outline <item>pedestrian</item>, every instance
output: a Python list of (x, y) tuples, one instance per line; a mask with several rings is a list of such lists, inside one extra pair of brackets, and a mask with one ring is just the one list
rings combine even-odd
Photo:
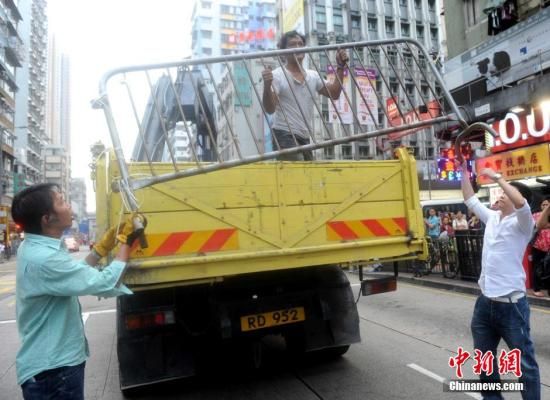
[(532, 246), (532, 260), (534, 276), (533, 283), (534, 295), (538, 297), (544, 297), (542, 290), (547, 290), (550, 295), (550, 278), (549, 271), (546, 271), (544, 267), (544, 261), (550, 251), (550, 197), (546, 197), (540, 204), (541, 211), (532, 215), (536, 223), (536, 231), (534, 240)]
[(456, 213), (455, 218), (452, 223), (453, 228), (455, 231), (460, 230), (468, 230), (468, 222), (464, 214), (460, 210)]
[(481, 223), (479, 219), (475, 213), (471, 213), (471, 217), (468, 222), (468, 228), (471, 230), (477, 230), (481, 229)]
[[(344, 73), (347, 68), (348, 56), (344, 50), (340, 49), (336, 53), (336, 78), (331, 82), (324, 80), (316, 71), (305, 69), (302, 64), (306, 53), (291, 54), (284, 57), (284, 67), (273, 70), (265, 68), (262, 73), (262, 77), (264, 84), (262, 102), (266, 112), (274, 115), (272, 128), (274, 136), (272, 140), (274, 149), (285, 149), (310, 144), (310, 128), (314, 117), (313, 113), (314, 99), (311, 94), (317, 93), (334, 100), (338, 99), (342, 90), (341, 83), (344, 79)], [(306, 44), (306, 37), (295, 31), (284, 33), (279, 42), (279, 49), (303, 48)], [(302, 153), (280, 156), (279, 159), (292, 161), (301, 160), (309, 161), (313, 159), (312, 151), (303, 151)]]
[(439, 238), (446, 238), (454, 237), (454, 230), (453, 225), (450, 221), (450, 217), (446, 216), (444, 217), (443, 217), (440, 229), (440, 234)]
[[(74, 260), (65, 249), (61, 239), (64, 230), (72, 226), (72, 210), (55, 184), (45, 183), (28, 187), (15, 195), (12, 205), (12, 218), (25, 231), (25, 240), (20, 245), (16, 267), (16, 316), (21, 345), (16, 358), (17, 379), (25, 400), (36, 399), (75, 400), (84, 399), (84, 373), (85, 361), (89, 354), (78, 295), (95, 295), (106, 297), (132, 293), (122, 283), (117, 287), (125, 268), (131, 245), (140, 231), (134, 230), (133, 218), (144, 219), (136, 213), (125, 221), (117, 237), (118, 227), (111, 228), (85, 259), (80, 261)], [(122, 243), (114, 261), (101, 270), (93, 267), (114, 248), (117, 240)]]
[(428, 212), (428, 216), (425, 220), (425, 224), (427, 225), (428, 230), (427, 234), (432, 240), (436, 240), (439, 236), (441, 231), (440, 228), (440, 218), (436, 215), (436, 211), (434, 208), (430, 208)]
[[(497, 184), (503, 191), (497, 202), (498, 210), (491, 210), (485, 207), (474, 194), (466, 162), (462, 166), (463, 173), (461, 183), (465, 203), (480, 219), (485, 225), (482, 253), (482, 267), (480, 277), (478, 282), (482, 293), (476, 300), (471, 324), (471, 328), (475, 349), (485, 354), (492, 351), (493, 359), (493, 373), (489, 375), (482, 371), (480, 377), (481, 382), (500, 382), (497, 347), (502, 338), (511, 350), (518, 349), (521, 353), (521, 369), (522, 375), (518, 380), (524, 384), (523, 399), (536, 400), (540, 399), (540, 377), (539, 368), (535, 358), (534, 346), (530, 336), (530, 308), (526, 297), (525, 274), (522, 262), (524, 253), (532, 235), (534, 224), (529, 205), (525, 197), (530, 197), (518, 184), (519, 189), (505, 180), (501, 174), (489, 169), (480, 170), (480, 175), (486, 177)], [(500, 392), (492, 391), (482, 391), (483, 399), (502, 399)]]

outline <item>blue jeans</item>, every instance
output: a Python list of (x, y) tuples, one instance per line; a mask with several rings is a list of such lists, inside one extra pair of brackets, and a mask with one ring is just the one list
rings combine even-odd
[[(481, 294), (476, 301), (471, 326), (474, 343), (474, 348), (483, 352), (492, 351), (494, 356), (493, 373), (489, 376), (482, 372), (479, 379), (483, 382), (500, 382), (500, 376), (498, 372), (498, 358), (497, 347), (501, 339), (504, 339), (510, 350), (518, 348), (521, 352), (521, 367), (522, 375), (518, 380), (524, 384), (524, 389), (521, 394), (523, 399), (534, 400), (540, 400), (541, 390), (539, 368), (535, 358), (535, 353), (533, 343), (530, 337), (530, 326), (529, 322), (530, 312), (529, 305), (526, 297), (519, 299), (517, 303), (503, 303), (491, 300)], [(482, 392), (483, 399), (502, 399), (500, 392)]]
[(62, 367), (42, 372), (24, 382), (22, 386), (23, 396), (25, 400), (84, 400), (84, 377), (85, 363), (76, 366)]

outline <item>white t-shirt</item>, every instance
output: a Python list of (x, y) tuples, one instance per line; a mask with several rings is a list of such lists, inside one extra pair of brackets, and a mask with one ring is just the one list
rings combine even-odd
[(479, 218), (486, 225), (482, 253), (482, 269), (478, 283), (483, 294), (488, 297), (495, 297), (504, 296), (516, 291), (526, 292), (525, 281), (526, 277), (522, 262), (527, 245), (531, 238), (534, 227), (534, 222), (529, 205), (526, 201), (524, 206), (507, 216), (501, 219), (501, 212), (488, 209), (481, 203), (477, 197), (473, 196), (464, 202)]
[(454, 230), (467, 230), (468, 228), (468, 223), (466, 219), (467, 218), (464, 218), (460, 220), (458, 219), (454, 219), (452, 224)]
[(273, 121), (273, 128), (282, 130), (296, 134), (304, 138), (310, 138), (309, 132), (312, 128), (314, 101), (313, 97), (329, 82), (323, 80), (316, 71), (309, 70), (305, 70), (306, 75), (305, 82), (302, 83), (295, 79), (290, 72), (279, 67), (273, 71), (273, 77), (272, 86), (279, 99), (276, 105)]

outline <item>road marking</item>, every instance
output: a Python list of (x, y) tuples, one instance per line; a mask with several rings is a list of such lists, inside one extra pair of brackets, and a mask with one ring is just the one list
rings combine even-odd
[(0, 294), (3, 293), (5, 293), (13, 291), (14, 287), (7, 287), (5, 288), (0, 288)]
[(5, 321), (0, 321), (0, 324), (7, 324), (14, 323), (17, 321), (15, 320), (3, 320)]
[[(408, 367), (421, 373), (426, 376), (435, 380), (443, 384), (447, 383), (446, 382), (446, 379), (416, 364), (412, 363), (407, 365)], [(464, 392), (464, 394), (478, 400), (482, 400), (482, 398), (481, 394), (470, 392)]]

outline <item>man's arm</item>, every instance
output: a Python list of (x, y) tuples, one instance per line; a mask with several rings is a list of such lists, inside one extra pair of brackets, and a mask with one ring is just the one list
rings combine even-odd
[(502, 189), (504, 193), (510, 200), (514, 206), (520, 228), (531, 235), (534, 227), (534, 223), (529, 205), (525, 199), (517, 189), (506, 181), (502, 176), (496, 176), (496, 172), (489, 168), (487, 168), (482, 170), (480, 174), (487, 177), (499, 185)]
[(543, 229), (549, 228), (550, 224), (549, 222), (550, 212), (550, 206), (547, 206), (540, 214), (538, 219), (536, 223), (536, 230), (539, 231)]
[(277, 96), (272, 87), (273, 78), (273, 74), (271, 68), (267, 67), (262, 72), (262, 79), (264, 83), (263, 88), (262, 102), (265, 110), (268, 114), (273, 114), (276, 108), (277, 100), (276, 96)]
[(337, 51), (336, 58), (336, 65), (337, 63), (336, 73), (337, 77), (331, 82), (323, 86), (319, 91), (320, 94), (333, 100), (337, 100), (340, 96), (341, 92), (343, 88), (341, 83), (343, 83), (344, 79), (344, 72), (347, 67), (348, 58), (347, 53), (341, 49)]
[(462, 172), (461, 187), (465, 203), (469, 209), (470, 209), (476, 214), (483, 223), (487, 223), (492, 211), (487, 209), (477, 198), (474, 191), (470, 181), (470, 174), (467, 167), (467, 162), (465, 159), (461, 166)]

